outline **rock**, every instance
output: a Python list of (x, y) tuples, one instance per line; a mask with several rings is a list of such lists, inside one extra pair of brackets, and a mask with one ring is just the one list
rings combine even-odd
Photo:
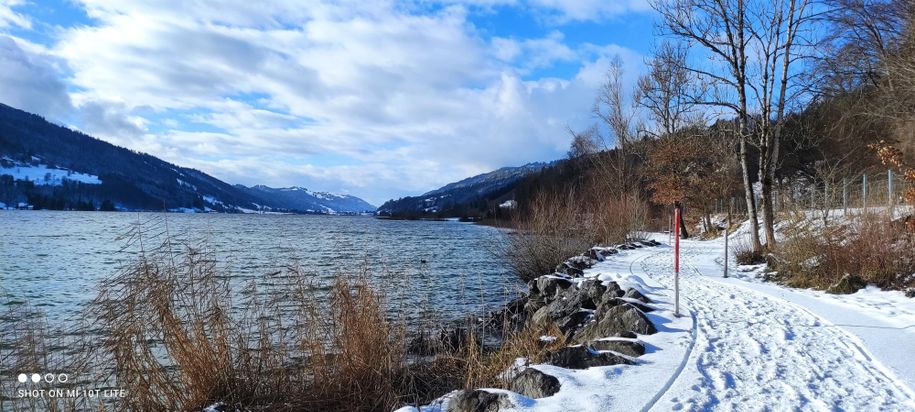
[(588, 346), (595, 350), (602, 351), (608, 351), (606, 350), (617, 352), (634, 358), (645, 354), (645, 347), (640, 342), (628, 340), (597, 340), (589, 343)]
[(622, 297), (625, 293), (616, 282), (608, 282), (607, 289), (604, 294), (604, 299), (603, 300), (615, 297)]
[(588, 257), (596, 261), (602, 261), (605, 259), (603, 254), (597, 249), (591, 248), (593, 249), (589, 249), (588, 253)]
[(548, 397), (559, 391), (560, 387), (560, 383), (556, 377), (546, 374), (534, 368), (528, 368), (516, 376), (512, 381), (509, 389), (516, 392), (533, 399)]
[(636, 334), (630, 331), (622, 331), (615, 334), (614, 337), (618, 337), (634, 339), (638, 337), (637, 336)]
[(569, 265), (565, 265), (565, 268), (558, 272), (566, 274), (572, 277), (579, 277), (583, 275), (584, 274), (583, 270)]
[(568, 336), (573, 335), (580, 327), (583, 324), (591, 318), (591, 311), (580, 310), (556, 321), (555, 322), (559, 329)]
[(549, 276), (542, 276), (536, 279), (536, 285), (540, 296), (547, 298), (554, 296), (561, 290), (569, 288), (572, 284), (570, 280), (563, 278), (547, 275)]
[(592, 267), (595, 262), (587, 256), (575, 256), (570, 258), (565, 262), (568, 266), (583, 270)]
[(585, 325), (573, 338), (573, 342), (580, 343), (611, 336), (621, 332), (628, 331), (640, 334), (653, 334), (657, 332), (656, 328), (643, 312), (631, 304), (625, 303), (611, 308), (604, 313), (602, 317), (595, 316), (595, 320)]
[(572, 277), (578, 277), (583, 275), (583, 270), (588, 268), (591, 266), (590, 261), (587, 257), (579, 256), (575, 258), (582, 258), (580, 259), (570, 259), (557, 265), (554, 272), (565, 274)]
[(530, 314), (534, 313), (543, 307), (547, 304), (546, 300), (539, 296), (532, 295), (532, 296), (525, 304), (524, 309), (525, 313)]
[(586, 309), (596, 309), (598, 304), (604, 300), (605, 293), (608, 288), (602, 284), (598, 279), (590, 279), (580, 284), (580, 293), (587, 298), (582, 300), (582, 307)]
[(548, 363), (552, 365), (570, 369), (586, 369), (592, 367), (634, 363), (621, 356), (610, 353), (597, 353), (584, 346), (573, 346), (563, 348), (548, 354)]
[(915, 288), (910, 288), (905, 291), (905, 296), (909, 298), (915, 298)]
[(638, 300), (644, 303), (650, 303), (651, 301), (635, 288), (629, 288), (623, 296), (623, 297)]
[(595, 318), (599, 320), (603, 318), (606, 313), (613, 307), (628, 303), (622, 299), (608, 295), (603, 301), (599, 302), (596, 309), (594, 313)]
[(610, 298), (601, 303), (595, 311), (595, 317), (598, 319), (602, 319), (609, 309), (623, 304), (627, 304), (633, 306), (646, 313), (653, 311), (654, 309), (638, 301), (632, 300), (633, 301), (613, 297), (615, 298)]
[(482, 390), (464, 391), (463, 389), (453, 396), (448, 403), (446, 412), (496, 412), (503, 408), (507, 409), (514, 406), (510, 401), (507, 394), (501, 393), (493, 393)]
[(531, 317), (532, 324), (538, 326), (545, 326), (553, 322), (558, 323), (562, 319), (570, 316), (581, 310), (581, 302), (582, 296), (577, 293), (569, 293), (562, 296), (537, 310)]
[(863, 288), (867, 285), (864, 280), (857, 276), (849, 274), (845, 274), (837, 283), (827, 288), (826, 292), (832, 294), (852, 294)]

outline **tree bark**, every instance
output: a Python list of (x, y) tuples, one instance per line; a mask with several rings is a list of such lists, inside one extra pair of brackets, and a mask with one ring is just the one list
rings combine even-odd
[(690, 238), (686, 228), (684, 212), (684, 208), (681, 202), (675, 202), (674, 207), (680, 211), (679, 216), (680, 216), (680, 220), (679, 224), (680, 228), (681, 239), (685, 239)]
[(747, 205), (748, 217), (750, 224), (750, 240), (754, 251), (758, 252), (762, 250), (762, 246), (759, 238), (758, 219), (752, 185), (750, 179), (748, 159), (746, 144), (745, 138), (741, 137), (740, 142), (740, 161), (742, 170), (743, 184), (745, 191), (745, 200)]

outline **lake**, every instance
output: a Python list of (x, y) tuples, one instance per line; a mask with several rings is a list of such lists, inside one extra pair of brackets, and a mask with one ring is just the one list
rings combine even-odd
[(279, 271), (292, 262), (328, 281), (336, 274), (367, 269), (375, 284), (408, 289), (384, 292), (406, 292), (413, 297), (426, 297), (443, 321), (457, 319), (467, 314), (496, 306), (515, 296), (524, 286), (510, 271), (505, 261), (493, 250), (501, 235), (499, 229), (454, 221), (416, 221), (384, 220), (361, 216), (342, 216), (235, 214), (183, 214), (103, 212), (0, 211), (0, 304), (6, 306), (28, 304), (46, 314), (51, 327), (60, 326), (79, 316), (80, 308), (94, 296), (100, 282), (137, 257), (137, 244), (125, 249), (126, 241), (120, 237), (140, 222), (147, 248), (160, 244), (166, 232), (177, 241), (172, 244), (197, 244), (204, 240), (235, 285)]

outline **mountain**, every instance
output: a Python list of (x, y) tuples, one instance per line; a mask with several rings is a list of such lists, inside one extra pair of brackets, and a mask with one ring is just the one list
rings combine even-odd
[(313, 192), (301, 187), (273, 188), (261, 185), (250, 187), (236, 185), (237, 188), (266, 201), (271, 207), (305, 212), (338, 213), (342, 212), (350, 213), (370, 212), (376, 210), (374, 206), (357, 197), (348, 195), (340, 195), (323, 192)]
[(328, 213), (371, 210), (371, 206), (355, 197), (303, 192), (301, 197), (276, 195), (273, 191), (282, 192), (287, 189), (247, 188), (229, 184), (198, 170), (177, 166), (145, 153), (135, 152), (49, 122), (40, 116), (28, 113), (0, 103), (0, 206), (30, 205), (35, 208), (66, 209), (186, 210), (235, 212), (290, 211)]
[(505, 167), (449, 184), (418, 196), (402, 198), (385, 202), (378, 210), (379, 214), (398, 217), (424, 217), (428, 216), (445, 217), (482, 216), (489, 209), (513, 198), (512, 193), (515, 185), (527, 177), (549, 167), (554, 163), (536, 162), (517, 167)]

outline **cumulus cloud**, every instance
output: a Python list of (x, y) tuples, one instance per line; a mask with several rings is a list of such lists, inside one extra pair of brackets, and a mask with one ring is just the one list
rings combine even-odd
[[(178, 164), (198, 168), (233, 183), (303, 186), (358, 194), (377, 204), (391, 197), (420, 193), (446, 183), (503, 166), (556, 158), (564, 153), (568, 143), (566, 126), (580, 127), (591, 122), (588, 112), (610, 56), (618, 54), (634, 66), (641, 65), (641, 56), (623, 47), (601, 45), (568, 46), (558, 29), (538, 38), (486, 38), (473, 26), (466, 5), (456, 4), (420, 13), (390, 2), (314, 2), (305, 7), (297, 2), (201, 1), (138, 2), (123, 0), (85, 0), (81, 3), (95, 24), (60, 29), (48, 53), (66, 62), (67, 74), (41, 71), (53, 66), (32, 64), (22, 50), (0, 56), (0, 66), (15, 57), (20, 75), (35, 80), (25, 89), (48, 90), (44, 103), (34, 102), (24, 107), (44, 114), (52, 99), (65, 107), (76, 105), (81, 129), (123, 146), (155, 154)], [(594, 4), (579, 7), (561, 2), (545, 2), (543, 7), (576, 18), (587, 13), (606, 15), (639, 5), (632, 1), (621, 9)], [(579, 63), (581, 68), (569, 78), (537, 78), (533, 72), (557, 63)], [(68, 95), (62, 79), (72, 86)]]

